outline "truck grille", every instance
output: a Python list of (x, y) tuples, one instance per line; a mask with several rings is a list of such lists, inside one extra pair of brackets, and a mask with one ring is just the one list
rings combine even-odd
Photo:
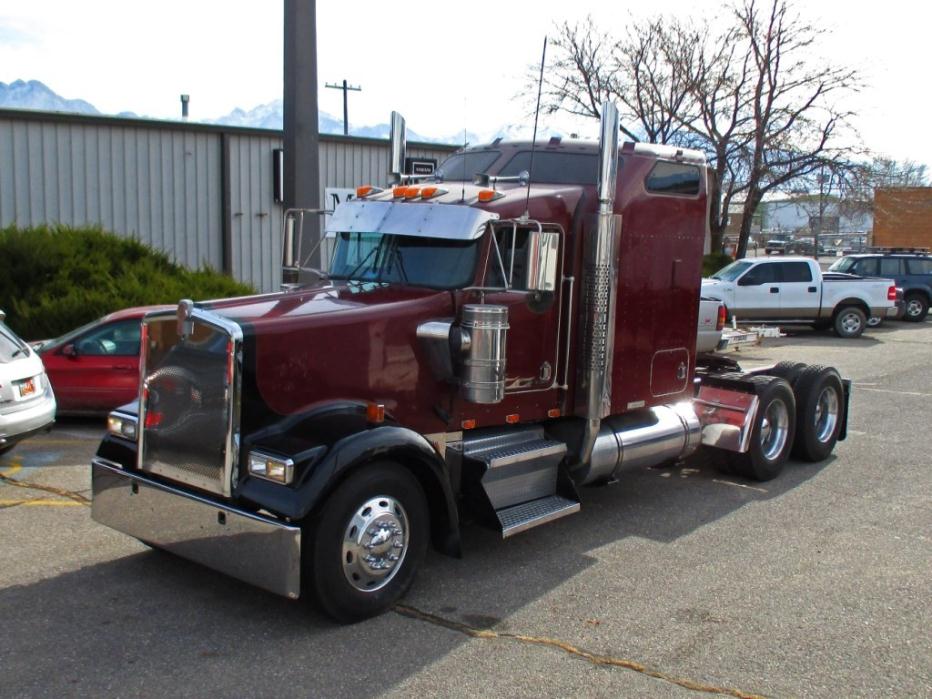
[(143, 387), (140, 415), (139, 469), (210, 492), (229, 495), (232, 469), (236, 457), (234, 431), (238, 418), (234, 413), (236, 402), (236, 343), (228, 330), (196, 318), (186, 337), (181, 337), (176, 317), (146, 319), (142, 360)]

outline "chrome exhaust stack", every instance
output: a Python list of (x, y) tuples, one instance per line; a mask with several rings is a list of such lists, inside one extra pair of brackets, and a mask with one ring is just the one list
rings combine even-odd
[(390, 143), (389, 180), (390, 184), (399, 184), (403, 182), (403, 178), (406, 154), (406, 131), (405, 120), (400, 113), (394, 111), (391, 113), (390, 134)]
[(587, 420), (579, 452), (579, 464), (585, 464), (590, 460), (600, 428), (601, 420), (611, 414), (611, 379), (613, 358), (617, 276), (616, 239), (621, 229), (614, 212), (614, 204), (617, 176), (619, 118), (617, 109), (613, 103), (605, 101), (602, 105), (601, 118), (598, 192), (599, 208), (595, 233), (586, 238), (580, 323), (581, 339), (576, 413)]

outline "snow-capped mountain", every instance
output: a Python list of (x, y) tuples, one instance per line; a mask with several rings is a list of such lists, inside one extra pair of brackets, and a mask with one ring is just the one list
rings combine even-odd
[(26, 109), (44, 111), (53, 111), (86, 114), (96, 114), (100, 113), (94, 106), (84, 100), (63, 98), (50, 89), (40, 81), (33, 80), (27, 81), (17, 80), (9, 84), (0, 82), (0, 108)]

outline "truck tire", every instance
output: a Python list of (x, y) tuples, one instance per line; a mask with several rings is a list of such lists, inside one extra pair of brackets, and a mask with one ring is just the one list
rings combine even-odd
[(325, 613), (341, 623), (353, 623), (386, 611), (407, 591), (426, 552), (429, 536), (429, 514), (423, 490), (415, 477), (400, 465), (389, 462), (376, 462), (354, 471), (328, 498), (320, 514), (309, 528), (310, 550), (305, 557), (304, 581), (312, 581), (316, 600)]
[(812, 462), (822, 461), (830, 455), (836, 444), (842, 422), (844, 406), (843, 385), (839, 374), (834, 368), (815, 365), (805, 368), (801, 373), (794, 388), (797, 401), (796, 433), (792, 453), (795, 457)]
[(807, 365), (801, 362), (787, 361), (781, 361), (768, 371), (766, 375), (782, 378), (788, 382), (792, 388), (795, 384), (801, 372), (805, 369)]
[(912, 322), (919, 322), (925, 319), (929, 310), (929, 304), (927, 299), (920, 293), (910, 293), (905, 298), (905, 307), (903, 319)]
[(793, 443), (796, 426), (795, 401), (793, 391), (785, 379), (771, 376), (753, 376), (750, 380), (762, 387), (758, 392), (759, 407), (754, 421), (748, 453), (731, 454), (731, 469), (737, 474), (756, 481), (766, 481), (775, 478), (782, 470), (789, 455)]
[(867, 316), (861, 309), (855, 306), (845, 306), (837, 311), (833, 320), (833, 327), (836, 335), (842, 338), (855, 338), (860, 336), (864, 331), (867, 325)]

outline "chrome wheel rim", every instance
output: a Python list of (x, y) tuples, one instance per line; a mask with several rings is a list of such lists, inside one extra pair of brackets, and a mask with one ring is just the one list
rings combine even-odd
[(760, 444), (764, 458), (770, 461), (776, 459), (783, 450), (787, 442), (789, 422), (789, 411), (784, 401), (780, 399), (775, 399), (768, 406), (762, 419), (760, 433)]
[(871, 316), (868, 320), (867, 325), (870, 327), (875, 327), (879, 326), (882, 322), (882, 318), (878, 316)]
[(917, 317), (922, 311), (922, 303), (916, 299), (912, 299), (907, 302), (906, 307), (906, 314), (911, 317)]
[(814, 420), (817, 440), (821, 443), (827, 443), (833, 435), (838, 422), (839, 412), (839, 399), (835, 387), (828, 386), (821, 391), (816, 405)]
[(390, 582), (400, 569), (408, 548), (409, 540), (409, 522), (406, 512), (399, 501), (389, 496), (377, 496), (368, 500), (360, 506), (351, 518), (345, 530), (342, 546), (342, 564), (344, 575), (352, 587), (363, 592), (371, 592), (381, 589)]
[(852, 334), (861, 329), (861, 320), (860, 316), (854, 313), (847, 313), (842, 316), (841, 323), (842, 327), (847, 334)]

